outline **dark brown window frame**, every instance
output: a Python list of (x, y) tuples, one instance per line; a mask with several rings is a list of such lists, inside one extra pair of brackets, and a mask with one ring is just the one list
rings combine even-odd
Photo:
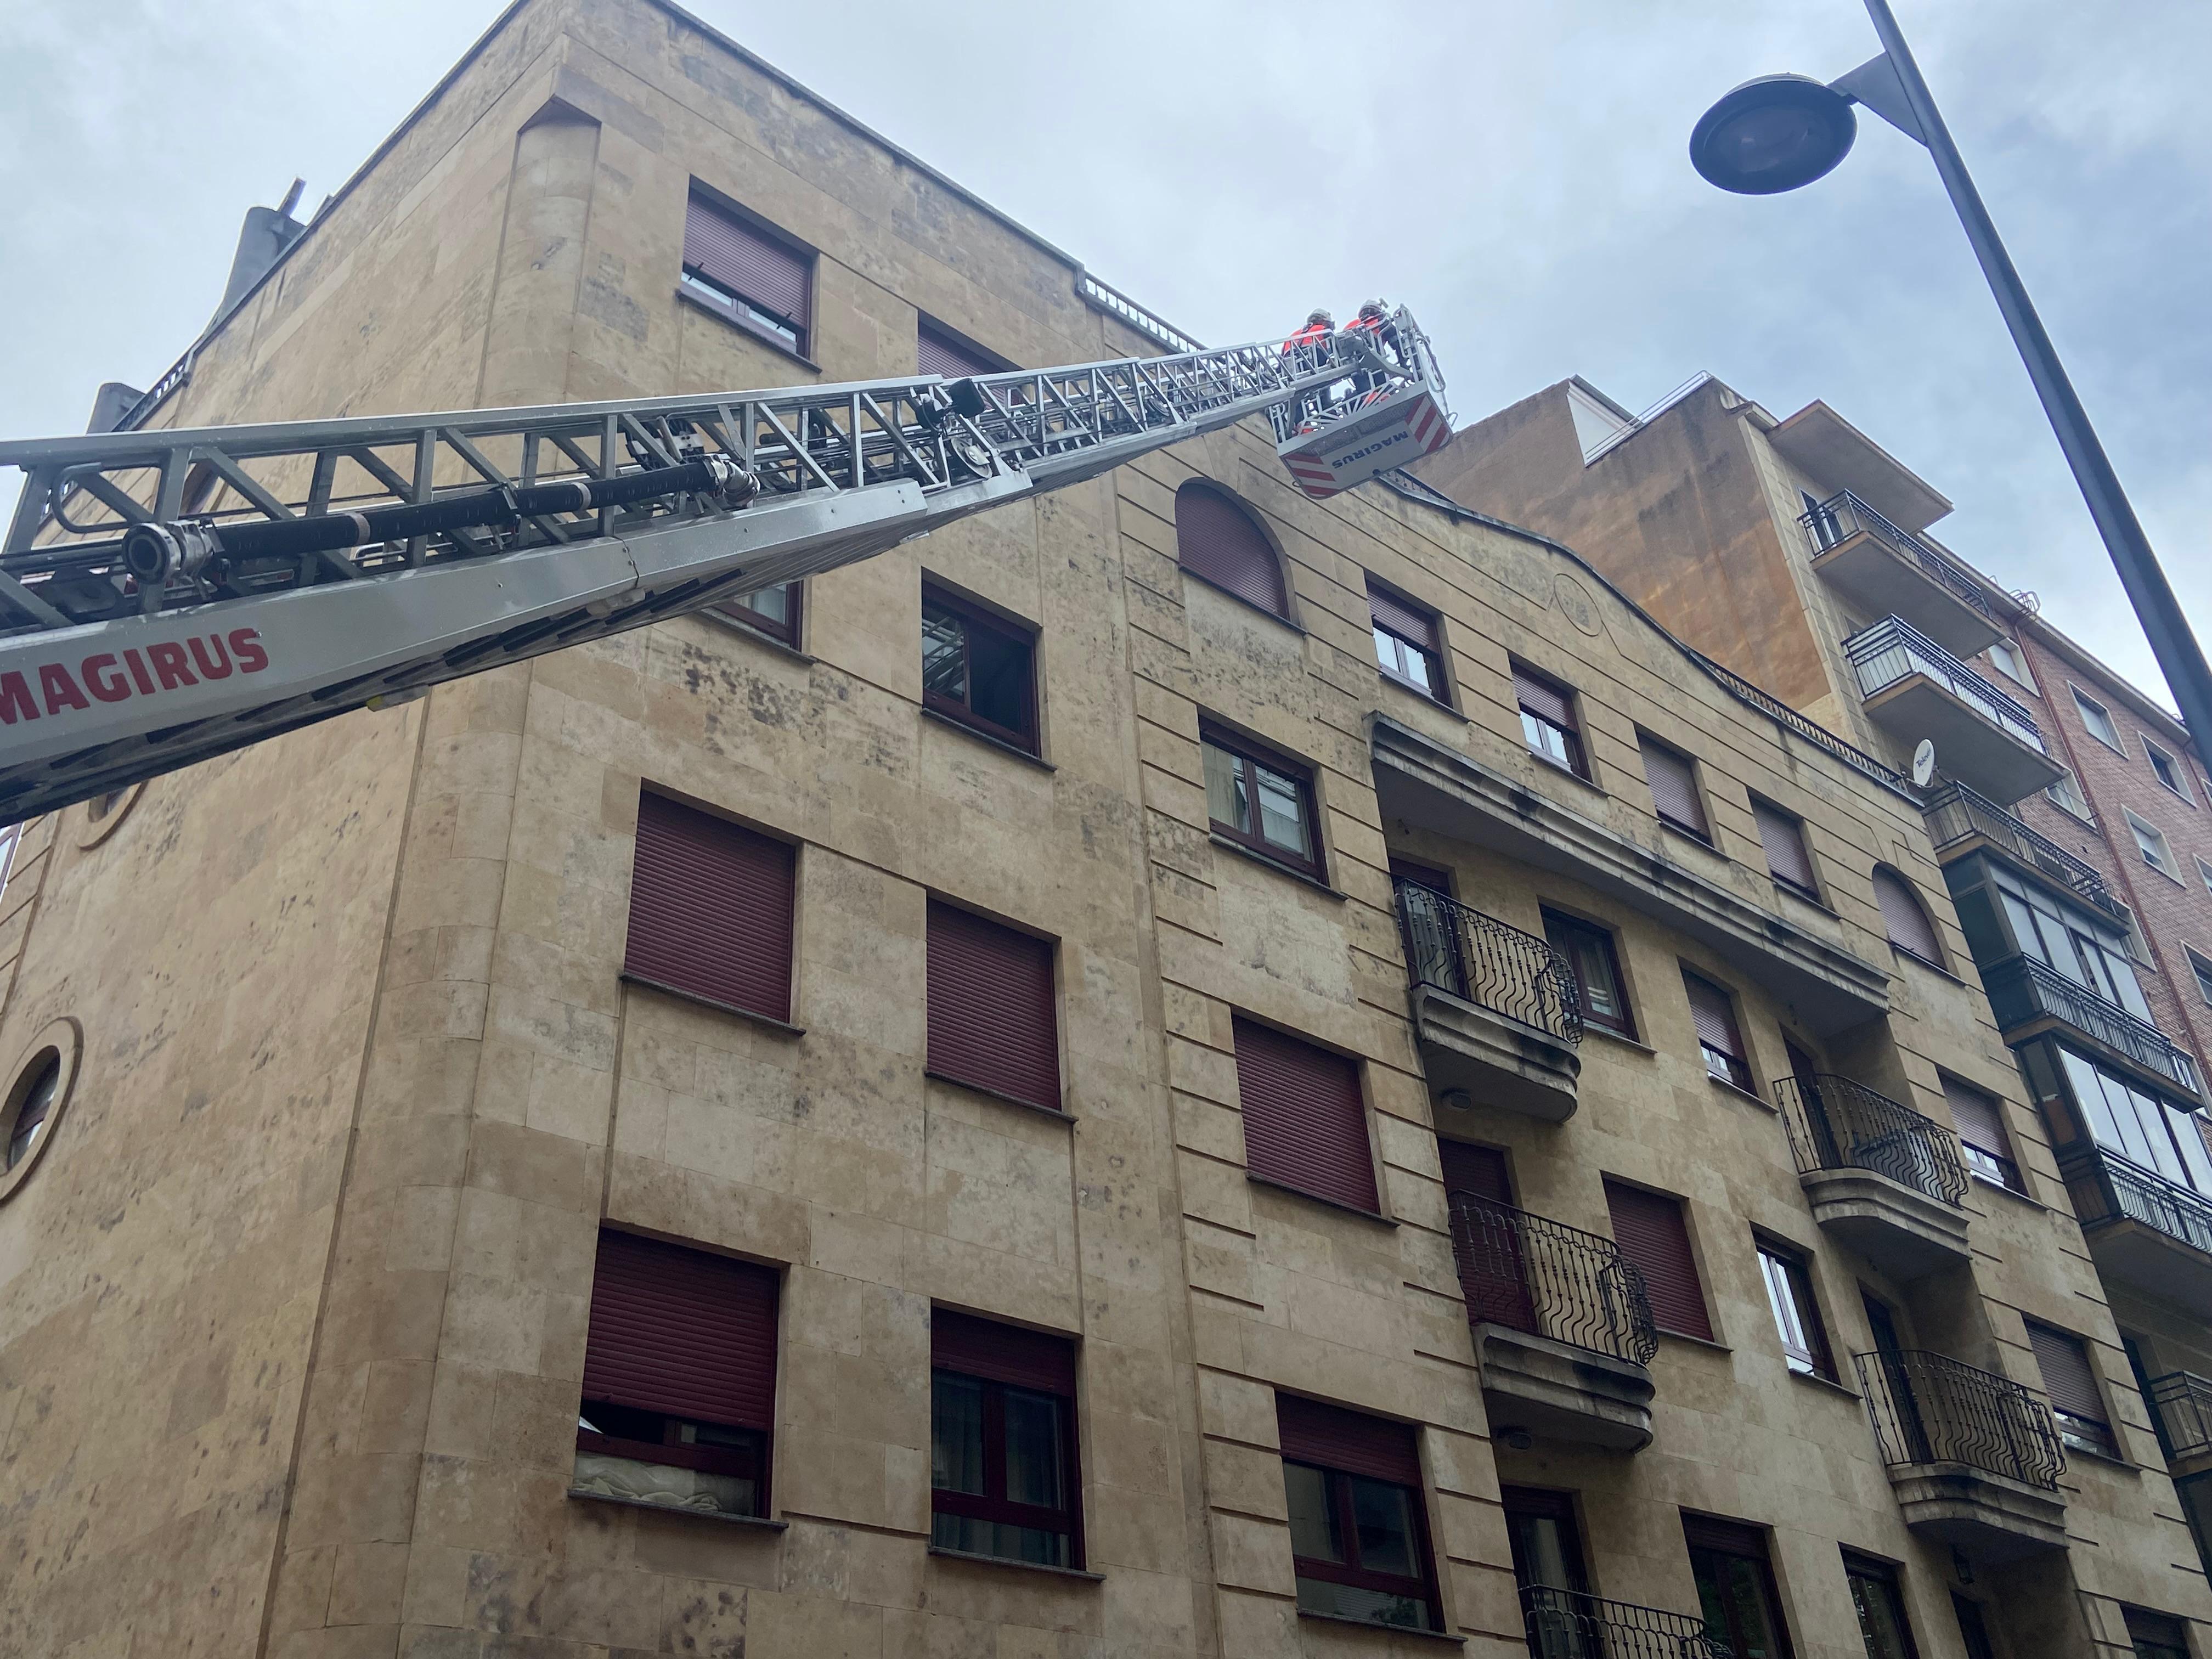
[(1782, 1328), (1780, 1310), (1775, 1309), (1778, 1334), (1790, 1369), (1832, 1382), (1839, 1381), (1813, 1279), (1809, 1255), (1794, 1247), (1755, 1232), (1753, 1241), (1771, 1304), (1774, 1297), (1773, 1272), (1779, 1270), (1791, 1310), (1802, 1328), (1806, 1344), (1794, 1348), (1787, 1332)]
[[(1817, 871), (1802, 816), (1783, 808), (1765, 798), (1753, 794), (1751, 798), (1755, 825), (1762, 811), (1785, 823), (1796, 837), (1797, 845), (1804, 857), (1808, 868)], [(1766, 859), (1769, 878), (1777, 885), (1811, 903), (1827, 908), (1820, 890), (1775, 869), (1771, 854), (1765, 849), (1762, 835), (1762, 855)]]
[[(1410, 1627), (1380, 1620), (1350, 1620), (1384, 1629), (1425, 1628), (1433, 1633), (1443, 1629), (1442, 1607), (1423, 1488), (1331, 1467), (1306, 1458), (1285, 1456), (1282, 1462), (1316, 1471), (1323, 1477), (1325, 1494), (1349, 1560), (1341, 1564), (1293, 1554), (1294, 1577), (1418, 1600), (1425, 1606), (1430, 1623), (1425, 1627)], [(1358, 1552), (1358, 1530), (1352, 1504), (1351, 1482), (1355, 1477), (1407, 1493), (1415, 1546), (1424, 1571), (1421, 1576), (1412, 1577), (1367, 1570), (1357, 1565)]]
[[(1595, 781), (1578, 714), (1577, 692), (1565, 683), (1516, 659), (1509, 659), (1509, 671), (1516, 682), (1516, 709), (1524, 724), (1524, 742), (1527, 737), (1525, 722), (1531, 720), (1560, 735), (1570, 757), (1565, 763), (1528, 741), (1528, 751), (1539, 760), (1589, 782)], [(1562, 725), (1549, 714), (1532, 708), (1518, 696), (1517, 682), (1523, 678), (1554, 693), (1565, 707), (1571, 724)]]
[[(1699, 1034), (1697, 1037), (1702, 1061), (1708, 1074), (1747, 1093), (1756, 1093), (1738, 998), (1728, 986), (1684, 963), (1686, 998), (1689, 995), (1688, 984), (1692, 979), (1709, 987), (1720, 994), (1726, 1003), (1730, 1032), (1738, 1050), (1731, 1054), (1714, 1048)], [(1724, 1072), (1717, 1073), (1713, 1070), (1712, 1055), (1719, 1054), (1724, 1064)]]
[[(1434, 685), (1425, 685), (1377, 659), (1378, 672), (1389, 682), (1443, 708), (1453, 708), (1450, 678), (1446, 672), (1443, 648), (1441, 613), (1369, 574), (1364, 579), (1370, 595), (1370, 633), (1382, 633), (1425, 664)], [(1432, 646), (1425, 644), (1374, 617), (1371, 595), (1377, 591), (1406, 611), (1427, 616), (1437, 644)]]
[[(1573, 975), (1577, 1003), (1583, 1021), (1631, 1041), (1638, 1041), (1632, 1003), (1620, 960), (1615, 932), (1603, 925), (1547, 904), (1539, 908), (1546, 939), (1567, 957)], [(1617, 1018), (1607, 1017), (1593, 1007), (1587, 986), (1573, 953), (1551, 937), (1555, 925), (1562, 933), (1583, 935), (1596, 945), (1606, 960), (1621, 1010)]]
[(1844, 1547), (1840, 1553), (1849, 1589), (1851, 1580), (1861, 1580), (1881, 1586), (1889, 1604), (1890, 1611), (1905, 1650), (1899, 1659), (1919, 1659), (1919, 1651), (1911, 1625), (1902, 1580), (1902, 1571), (1897, 1565)]
[(798, 650), (804, 615), (805, 583), (802, 579), (770, 586), (788, 591), (788, 618), (781, 622), (745, 604), (750, 593), (710, 607), (711, 613)]
[[(1322, 837), (1313, 767), (1207, 720), (1200, 720), (1201, 786), (1203, 789), (1203, 749), (1209, 745), (1237, 759), (1254, 812), (1254, 828), (1248, 832), (1209, 816), (1210, 832), (1261, 858), (1320, 882), (1326, 882), (1326, 849)], [(1310, 857), (1303, 857), (1266, 839), (1259, 828), (1257, 765), (1291, 781), (1296, 787), (1303, 821), (1313, 849)]]
[[(963, 702), (925, 688), (922, 696), (924, 708), (1030, 756), (1042, 756), (1038, 661), (1039, 629), (993, 611), (925, 575), (921, 587), (924, 614), (933, 605), (958, 619), (963, 629), (963, 649), (968, 654), (969, 702)], [(978, 629), (1020, 646), (1028, 657), (1024, 711), (1025, 729), (1011, 728), (975, 712), (973, 707), (973, 635)]]
[[(1082, 1491), (1076, 1396), (1042, 1387), (1009, 1383), (947, 1365), (932, 1365), (932, 1389), (939, 1374), (957, 1377), (981, 1389), (984, 1493), (976, 1494), (931, 1486), (931, 1512), (1060, 1534), (1067, 1538), (1068, 1569), (1085, 1570)], [(1057, 1510), (1006, 1498), (1005, 1396), (1010, 1388), (1060, 1401), (1059, 1471), (1066, 1507)]]

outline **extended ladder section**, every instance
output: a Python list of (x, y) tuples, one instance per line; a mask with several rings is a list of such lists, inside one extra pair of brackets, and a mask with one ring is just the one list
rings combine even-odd
[(123, 433), (0, 444), (0, 464), (27, 474), (0, 559), (0, 823), (19, 821), (349, 710), (406, 702), (435, 684), (849, 564), (968, 515), (1090, 478), (1152, 451), (1270, 410), (1328, 409), (1407, 376), (1343, 336), (1290, 352), (1278, 342), (948, 381), (937, 378), (455, 413)]

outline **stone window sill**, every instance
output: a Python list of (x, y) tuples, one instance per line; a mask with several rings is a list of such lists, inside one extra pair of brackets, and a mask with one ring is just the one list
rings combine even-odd
[(789, 1523), (782, 1520), (683, 1508), (643, 1499), (620, 1497), (569, 1488), (564, 1495), (570, 1500), (630, 1508), (672, 1517), (736, 1526), (777, 1534), (787, 1529)]
[(804, 1036), (805, 1028), (796, 1024), (626, 971), (617, 975), (621, 982), (646, 988), (665, 995), (720, 1012), (786, 1036), (795, 1037)]
[(1197, 582), (1280, 625), (1294, 634), (1303, 636), (1308, 632), (1301, 625), (1287, 617), (1209, 579), (1188, 567), (1177, 563), (1185, 578)]
[(1224, 848), (1308, 886), (1340, 902), (1347, 900), (1347, 895), (1331, 886), (1324, 880), (1285, 862), (1271, 858), (1244, 844), (1217, 832), (1210, 832), (1209, 839), (1214, 846)]
[(714, 625), (722, 630), (748, 639), (802, 664), (811, 665), (818, 660), (816, 656), (787, 641), (777, 638), (763, 629), (709, 606), (702, 607), (690, 614)]
[(1656, 1058), (1659, 1051), (1638, 1039), (1595, 1023), (1585, 1018), (1583, 1024), (1584, 1035), (1601, 1037), (1610, 1042)]
[(1465, 1645), (1468, 1638), (1457, 1634), (1319, 1612), (1300, 1607), (1297, 1614), (1300, 1620), (1318, 1621), (1337, 1626), (1371, 1631), (1389, 1635), (1417, 1638), (1434, 1642)]
[(1835, 1379), (1799, 1370), (1792, 1367), (1788, 1371), (1793, 1381), (1856, 1401), (1863, 1398), (1858, 1393)]
[(1774, 1115), (1778, 1109), (1759, 1094), (1743, 1088), (1707, 1072), (1708, 1080), (1717, 1091), (1727, 1096), (1753, 1104), (1770, 1115)]
[[(1073, 1123), (1075, 1115), (1065, 1110), (1049, 1107), (958, 1078), (926, 1068), (926, 1078), (973, 1094), (1060, 1121)], [(963, 1552), (948, 1552), (957, 1554)]]
[(799, 352), (764, 329), (751, 326), (730, 315), (680, 283), (674, 290), (678, 299), (733, 331), (817, 374), (822, 373), (821, 365)]
[(1368, 1210), (1262, 1176), (1253, 1174), (1248, 1169), (1247, 1178), (1253, 1184), (1334, 1209), (1342, 1212), (1394, 1228), (1400, 1224), (1395, 1218), (1377, 1212)]
[(1378, 676), (1384, 684), (1394, 686), (1416, 698), (1432, 708), (1463, 724), (1471, 723), (1468, 717), (1440, 696), (1415, 682), (1378, 667)]
[(1086, 1583), (1103, 1583), (1104, 1574), (1090, 1571), (1019, 1560), (943, 1547), (932, 1544), (926, 1550), (929, 1556), (994, 1568), (1001, 1568), (1040, 1574)]
[(1056, 767), (1040, 756), (924, 705), (921, 710), (923, 718), (999, 750), (1048, 773), (1056, 772)]
[(1668, 1342), (1678, 1343), (1717, 1354), (1732, 1355), (1734, 1351), (1730, 1346), (1714, 1340), (1701, 1338), (1687, 1334), (1659, 1328), (1656, 1333), (1658, 1337)]

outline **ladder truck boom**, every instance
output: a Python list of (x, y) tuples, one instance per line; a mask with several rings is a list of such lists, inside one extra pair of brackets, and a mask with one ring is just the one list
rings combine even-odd
[(945, 380), (939, 377), (472, 411), (117, 433), (0, 444), (0, 464), (26, 474), (0, 557), (0, 823), (17, 822), (340, 714), (411, 701), (436, 684), (858, 562), (969, 515), (1073, 484), (1186, 439), (1266, 413), (1294, 479), (1312, 495), (1334, 495), (1449, 435), (1434, 361), (1410, 313), (1398, 312), (1391, 356), (1348, 334)]

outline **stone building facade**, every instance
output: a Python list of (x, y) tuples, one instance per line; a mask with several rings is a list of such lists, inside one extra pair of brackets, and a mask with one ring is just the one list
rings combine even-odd
[[(1319, 504), (1291, 489), (1263, 433), (1237, 429), (720, 615), (685, 617), (294, 734), (28, 827), (0, 905), (9, 1170), (0, 1180), (0, 1651), (30, 1654), (989, 1656), (1737, 1653), (1951, 1657), (2202, 1650), (2208, 1597), (2056, 1158), (1979, 990), (1918, 799), (1853, 746), (1687, 652), (1574, 551), (1399, 478)], [(522, 0), (204, 340), (151, 420), (173, 426), (903, 375), (927, 362), (1066, 362), (1158, 346), (1079, 266), (682, 12), (653, 0)], [(2060, 1452), (2038, 1328), (2071, 1340), (2114, 1437), (2110, 1455)], [(706, 917), (705, 943), (774, 975), (710, 994), (651, 951)], [(2002, 1125), (2021, 1190), (1966, 1180), (1952, 1116), (1965, 1097)], [(1881, 873), (1910, 884), (1932, 941), (1900, 954)], [(1799, 827), (1802, 891), (1778, 884), (1766, 849), (1777, 813)], [(726, 283), (701, 226), (752, 255)], [(716, 932), (735, 906), (775, 927)]]

